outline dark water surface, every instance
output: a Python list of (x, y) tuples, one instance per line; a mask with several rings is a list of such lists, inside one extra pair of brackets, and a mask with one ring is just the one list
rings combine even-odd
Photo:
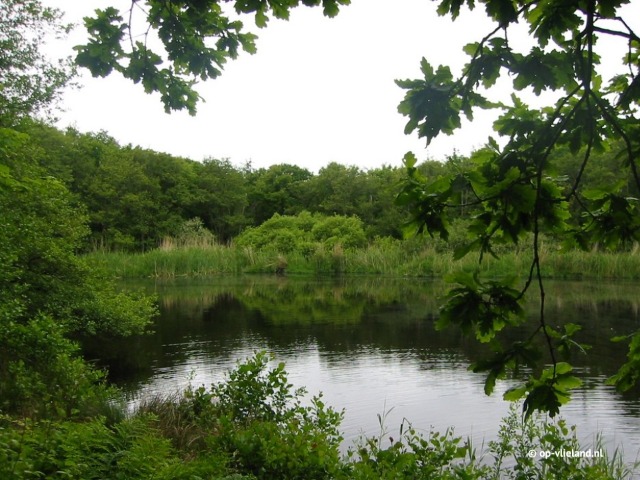
[[(257, 350), (268, 350), (286, 364), (291, 382), (315, 394), (322, 390), (327, 404), (346, 411), (342, 428), (348, 445), (361, 434), (374, 435), (380, 434), (379, 415), (384, 416), (389, 435), (395, 436), (401, 421), (406, 418), (420, 431), (443, 430), (453, 426), (457, 435), (470, 436), (478, 448), (496, 436), (500, 420), (510, 407), (500, 396), (514, 381), (499, 382), (493, 397), (484, 395), (484, 376), (468, 372), (468, 365), (487, 352), (485, 347), (453, 330), (436, 332), (433, 325), (438, 310), (438, 299), (446, 287), (440, 282), (412, 279), (348, 278), (336, 279), (253, 277), (234, 277), (157, 283), (127, 284), (125, 288), (142, 288), (159, 296), (161, 313), (152, 336), (93, 345), (90, 355), (109, 367), (112, 379), (124, 389), (132, 405), (147, 395), (172, 393), (191, 384), (196, 386), (221, 380), (228, 369)], [(634, 461), (640, 450), (640, 391), (621, 394), (603, 383), (625, 359), (626, 347), (608, 339), (640, 328), (640, 283), (548, 282), (547, 315), (551, 324), (578, 323), (584, 326), (579, 339), (591, 345), (588, 356), (576, 354), (573, 363), (584, 384), (560, 413), (571, 423), (576, 424), (584, 448), (592, 445), (599, 431), (610, 450), (621, 445), (626, 461)], [(536, 304), (531, 302), (531, 317), (535, 318)]]

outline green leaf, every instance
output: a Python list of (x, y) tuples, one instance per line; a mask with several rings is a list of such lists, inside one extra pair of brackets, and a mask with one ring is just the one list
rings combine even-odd
[(409, 151), (404, 155), (403, 159), (403, 163), (405, 167), (405, 168), (410, 169), (414, 168), (417, 162), (417, 159), (414, 153)]
[[(459, 16), (461, 6), (465, 4), (465, 0), (442, 0), (438, 6), (437, 13), (442, 16), (450, 14), (454, 20)], [(470, 9), (473, 9), (474, 5), (474, 0), (467, 0)]]
[(478, 249), (481, 245), (481, 239), (477, 239), (472, 242), (467, 243), (462, 245), (455, 248), (453, 256), (454, 260), (458, 260), (462, 258), (472, 251)]
[(269, 19), (264, 10), (257, 10), (255, 14), (255, 22), (257, 27), (261, 28), (265, 28), (267, 25)]
[(521, 386), (517, 387), (513, 387), (508, 389), (503, 395), (503, 399), (507, 401), (511, 401), (512, 402), (521, 400), (526, 394), (527, 390), (526, 386)]
[(485, 6), (487, 14), (502, 26), (506, 25), (517, 20), (518, 16), (516, 8), (516, 2), (509, 0), (485, 0)]
[(582, 384), (582, 382), (578, 377), (572, 376), (563, 375), (558, 377), (556, 384), (558, 389), (562, 391), (568, 391), (568, 390), (580, 387)]

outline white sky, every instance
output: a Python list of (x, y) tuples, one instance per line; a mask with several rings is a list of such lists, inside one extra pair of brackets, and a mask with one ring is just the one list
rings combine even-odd
[[(185, 111), (166, 115), (158, 95), (146, 95), (140, 85), (134, 85), (114, 74), (105, 79), (93, 79), (87, 71), (82, 71), (81, 89), (66, 92), (59, 127), (71, 125), (82, 131), (105, 130), (122, 144), (132, 144), (198, 160), (208, 157), (228, 158), (237, 166), (249, 161), (257, 168), (279, 163), (291, 163), (316, 171), (331, 161), (372, 169), (383, 164), (399, 166), (404, 153), (412, 149), (420, 159), (442, 159), (456, 150), (464, 155), (483, 145), (491, 131), (491, 121), (484, 112), (479, 112), (473, 125), (467, 125), (453, 136), (438, 136), (426, 150), (425, 141), (403, 133), (406, 120), (396, 110), (405, 92), (394, 84), (394, 78), (420, 78), (419, 63), (423, 55), (432, 65), (447, 64), (456, 73), (469, 58), (460, 51), (463, 45), (480, 39), (492, 29), (482, 9), (464, 13), (454, 22), (435, 14), (436, 3), (425, 0), (355, 0), (334, 19), (324, 18), (320, 8), (294, 8), (289, 22), (272, 19), (264, 30), (255, 29), (251, 16), (245, 19), (245, 25), (258, 35), (258, 53), (252, 56), (244, 53), (235, 61), (229, 61), (221, 78), (199, 84), (198, 90), (207, 102), (199, 104), (197, 117), (190, 117)], [(95, 9), (112, 5), (126, 13), (131, 0), (92, 0), (64, 2), (48, 0), (44, 3), (63, 9), (67, 21), (79, 23)], [(60, 55), (68, 54), (71, 46), (83, 42), (85, 36), (81, 25), (65, 43), (49, 45)]]

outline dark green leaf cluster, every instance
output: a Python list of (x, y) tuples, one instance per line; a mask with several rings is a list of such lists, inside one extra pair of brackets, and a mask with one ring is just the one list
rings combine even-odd
[(636, 332), (634, 334), (624, 337), (617, 337), (611, 340), (618, 342), (628, 341), (629, 343), (627, 358), (627, 362), (623, 365), (617, 373), (608, 380), (609, 384), (617, 386), (621, 390), (627, 390), (637, 385), (640, 380), (640, 333)]
[(520, 304), (521, 296), (520, 291), (507, 286), (508, 282), (489, 281), (484, 283), (480, 281), (476, 275), (460, 273), (449, 279), (460, 286), (450, 289), (445, 299), (445, 303), (440, 312), (437, 327), (442, 329), (451, 324), (457, 325), (465, 333), (473, 332), (478, 340), (485, 343), (494, 339), (496, 334), (509, 325), (515, 326), (522, 323), (523, 310)]
[(563, 362), (559, 362), (554, 365), (544, 370), (538, 378), (532, 376), (526, 384), (522, 386), (509, 389), (504, 395), (504, 399), (514, 401), (519, 400), (525, 397), (523, 404), (523, 410), (525, 414), (525, 418), (529, 418), (535, 411), (545, 411), (552, 417), (557, 415), (561, 406), (570, 400), (570, 390), (581, 386), (581, 380), (571, 374), (572, 368), (568, 363)]
[(396, 201), (399, 205), (407, 207), (413, 214), (412, 220), (406, 225), (405, 230), (406, 234), (428, 232), (432, 238), (436, 232), (444, 240), (448, 240), (448, 220), (445, 214), (447, 207), (447, 202), (452, 194), (453, 177), (447, 175), (429, 182), (416, 167), (417, 158), (410, 152), (404, 156), (404, 163), (407, 170), (408, 178), (397, 197)]
[(575, 232), (573, 237), (583, 248), (587, 248), (590, 244), (596, 243), (608, 249), (616, 249), (620, 244), (627, 245), (640, 241), (640, 212), (637, 198), (621, 195), (622, 185), (613, 185), (609, 188), (600, 190), (590, 190), (583, 193), (584, 200), (588, 202), (589, 210), (583, 213), (583, 221), (580, 229)]
[[(197, 81), (218, 78), (227, 62), (238, 57), (240, 50), (253, 54), (256, 50), (256, 35), (245, 30), (242, 21), (235, 19), (224, 9), (221, 0), (198, 1), (190, 0), (149, 0), (144, 3), (132, 1), (126, 22), (120, 11), (113, 7), (96, 10), (95, 16), (85, 18), (85, 25), (90, 36), (88, 43), (75, 47), (77, 52), (76, 63), (90, 70), (93, 76), (105, 77), (115, 71), (136, 83), (141, 83), (146, 93), (158, 92), (167, 112), (185, 109), (193, 116), (196, 112), (196, 107), (201, 98), (194, 88)], [(237, 0), (233, 3), (237, 14), (254, 14), (255, 22), (260, 29), (266, 26), (270, 15), (287, 21), (291, 10), (300, 4), (300, 0)], [(305, 6), (322, 6), (325, 15), (332, 17), (337, 14), (341, 5), (348, 5), (351, 0), (302, 0)]]

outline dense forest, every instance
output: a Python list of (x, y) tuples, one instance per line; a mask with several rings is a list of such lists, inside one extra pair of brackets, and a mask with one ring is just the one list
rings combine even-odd
[[(390, 165), (365, 170), (352, 166), (329, 163), (316, 173), (296, 165), (280, 164), (255, 170), (250, 164), (235, 165), (228, 159), (207, 159), (201, 162), (129, 145), (123, 146), (104, 132), (83, 133), (71, 128), (63, 131), (41, 122), (25, 121), (18, 129), (29, 137), (31, 147), (38, 150), (38, 163), (44, 172), (60, 181), (86, 213), (90, 232), (83, 247), (85, 251), (97, 250), (144, 251), (158, 247), (167, 237), (176, 239), (186, 232), (203, 227), (221, 244), (230, 244), (240, 233), (261, 225), (274, 216), (296, 216), (304, 212), (324, 216), (357, 217), (364, 237), (347, 243), (346, 247), (361, 246), (379, 237), (402, 238), (407, 211), (395, 201), (406, 176), (404, 167)], [(595, 156), (580, 185), (584, 191), (609, 190), (623, 185), (623, 195), (638, 197), (637, 189), (629, 173), (621, 168), (612, 168), (616, 163), (611, 152)], [(464, 158), (454, 152), (446, 158), (421, 162), (418, 169), (431, 181), (463, 170), (481, 151)], [(567, 151), (556, 155), (557, 176), (569, 189), (580, 171), (581, 159)], [(472, 206), (460, 208), (456, 215), (461, 220), (468, 219), (477, 213)], [(468, 199), (472, 193), (463, 184), (457, 194), (462, 199)], [(576, 212), (574, 223), (579, 224), (581, 219)], [(346, 222), (343, 227), (348, 232), (350, 227)]]

